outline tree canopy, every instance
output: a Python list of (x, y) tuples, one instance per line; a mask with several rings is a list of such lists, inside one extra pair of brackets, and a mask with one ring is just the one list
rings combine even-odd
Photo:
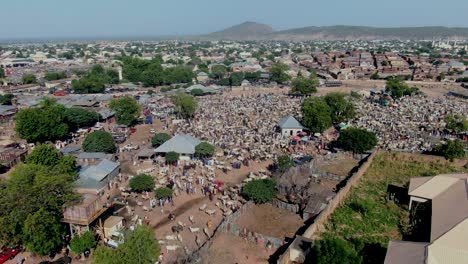
[(337, 92), (333, 92), (325, 95), (325, 100), (328, 105), (331, 109), (331, 118), (333, 123), (337, 123), (345, 121), (350, 119), (354, 117), (356, 113), (355, 112), (355, 107), (351, 100), (350, 100), (349, 96), (344, 93)]
[(213, 65), (211, 68), (211, 74), (213, 78), (219, 80), (223, 78), (226, 74), (227, 73), (227, 69), (224, 65), (220, 65), (221, 64), (217, 65)]
[(12, 101), (14, 97), (14, 95), (12, 94), (7, 94), (3, 95), (0, 95), (0, 105), (12, 105)]
[(46, 144), (43, 144), (36, 146), (29, 156), (28, 154), (26, 159), (26, 163), (31, 164), (41, 165), (49, 167), (53, 167), (57, 165), (61, 158), (60, 154), (59, 153), (52, 145)]
[(214, 146), (206, 142), (202, 142), (196, 146), (195, 149), (195, 155), (202, 158), (210, 157), (214, 155), (215, 151), (215, 150)]
[(87, 249), (91, 249), (95, 247), (96, 247), (97, 243), (95, 235), (90, 231), (88, 231), (83, 233), (83, 234), (79, 236), (75, 236), (70, 242), (70, 246), (71, 250), (77, 254), (81, 254), (82, 253)]
[(360, 154), (370, 150), (376, 146), (378, 141), (375, 133), (368, 131), (364, 129), (356, 128), (348, 128), (341, 131), (337, 142), (340, 147), (347, 151), (351, 151), (354, 153)]
[(461, 158), (465, 157), (466, 153), (465, 154), (464, 146), (462, 141), (457, 139), (458, 140), (448, 140), (446, 143), (437, 145), (435, 149), (437, 153), (438, 153), (443, 156), (447, 159), (453, 162), (455, 160), (453, 159)]
[(118, 124), (126, 125), (130, 125), (136, 121), (140, 115), (140, 107), (137, 101), (133, 98), (129, 96), (125, 96), (117, 99), (112, 99), (110, 103), (110, 108), (115, 112), (116, 120)]
[(67, 108), (64, 113), (64, 117), (65, 121), (68, 125), (71, 131), (75, 131), (79, 128), (86, 127), (90, 127), (94, 126), (99, 119), (99, 115), (97, 112), (91, 111), (82, 108), (74, 107), (70, 107), (72, 108)]
[(22, 138), (32, 143), (57, 140), (62, 138), (69, 133), (69, 126), (64, 122), (65, 107), (56, 103), (56, 101), (51, 99), (45, 99), (39, 107), (34, 107), (20, 110), (16, 116), (16, 131), (20, 136)]
[(311, 78), (307, 78), (302, 76), (298, 76), (297, 78), (292, 81), (291, 90), (292, 93), (299, 93), (305, 95), (309, 95), (317, 92), (317, 88), (320, 84), (318, 80), (315, 76), (312, 75)]
[(172, 103), (175, 105), (175, 109), (178, 115), (183, 118), (189, 118), (193, 117), (198, 106), (198, 102), (191, 96), (187, 94), (181, 92), (177, 92), (176, 94), (171, 97)]
[(83, 142), (82, 146), (84, 151), (87, 152), (96, 152), (115, 153), (117, 148), (116, 147), (115, 142), (111, 134), (107, 132), (103, 131), (94, 131), (86, 136), (85, 140)]
[(270, 69), (271, 80), (276, 82), (279, 83), (284, 83), (290, 80), (290, 76), (285, 72), (290, 68), (285, 64), (281, 63), (275, 63)]
[(159, 243), (155, 238), (154, 230), (150, 227), (145, 225), (137, 226), (134, 231), (128, 233), (123, 244), (119, 245), (118, 249), (115, 250), (104, 246), (98, 246), (94, 254), (93, 263), (98, 264), (128, 264), (126, 263), (143, 264), (154, 263), (158, 260), (161, 250)]
[(177, 161), (178, 161), (179, 157), (179, 154), (175, 152), (171, 151), (171, 152), (166, 153), (165, 158), (168, 163), (173, 163)]
[(81, 94), (94, 93), (103, 93), (105, 90), (105, 84), (119, 84), (119, 79), (118, 72), (113, 69), (105, 69), (100, 65), (96, 65), (88, 71), (85, 76), (78, 80), (73, 80), (71, 85), (75, 93)]
[(247, 199), (254, 201), (256, 203), (266, 203), (271, 201), (277, 195), (276, 182), (272, 179), (260, 179), (258, 180), (253, 180), (249, 182), (245, 185), (242, 190), (243, 195), (245, 195)]
[(0, 204), (2, 204), (2, 210), (0, 210), (0, 241), (6, 244), (15, 243), (21, 240), (33, 252), (42, 255), (48, 254), (61, 243), (61, 237), (63, 233), (62, 226), (60, 222), (64, 205), (70, 205), (78, 201), (79, 197), (75, 192), (72, 175), (60, 172), (49, 167), (33, 164), (21, 164), (16, 166), (8, 179), (0, 182)]
[(303, 122), (305, 126), (309, 128), (313, 132), (322, 132), (332, 126), (332, 118), (331, 116), (332, 110), (323, 97), (312, 97), (304, 100), (302, 108), (304, 119), (303, 117)]
[(151, 141), (153, 147), (157, 147), (161, 145), (170, 139), (171, 139), (171, 136), (169, 134), (165, 133), (159, 133), (154, 135)]
[(190, 68), (180, 65), (170, 68), (164, 69), (161, 65), (163, 62), (161, 57), (157, 56), (150, 61), (132, 57), (122, 57), (123, 67), (123, 74), (125, 78), (132, 82), (142, 82), (145, 87), (153, 86), (168, 85), (182, 83), (190, 83), (195, 75)]
[(155, 197), (158, 199), (166, 199), (172, 196), (173, 194), (173, 190), (167, 187), (160, 187), (155, 190)]
[(37, 83), (37, 79), (35, 75), (31, 74), (26, 74), (22, 76), (22, 80), (23, 84), (35, 84)]
[(461, 132), (468, 131), (468, 120), (467, 118), (460, 115), (454, 115), (450, 114), (445, 117), (446, 127), (446, 128), (451, 130), (457, 133)]
[(129, 183), (132, 190), (132, 191), (140, 193), (140, 192), (147, 191), (152, 191), (155, 185), (155, 181), (153, 177), (149, 175), (144, 174), (140, 174), (130, 179)]
[(414, 87), (410, 88), (407, 84), (400, 79), (396, 78), (391, 78), (387, 80), (386, 87), (386, 91), (391, 93), (392, 97), (396, 99), (402, 97), (406, 95), (412, 95), (418, 93), (419, 93), (419, 89)]
[(44, 80), (45, 79), (48, 81), (52, 81), (56, 80), (65, 79), (67, 78), (67, 76), (65, 72), (46, 72), (44, 76)]
[(0, 78), (5, 78), (6, 77), (5, 70), (4, 69), (0, 67)]
[(328, 238), (316, 241), (310, 253), (311, 257), (307, 263), (322, 264), (358, 264), (362, 263), (362, 258), (358, 254), (355, 249), (353, 245), (344, 240), (337, 238)]

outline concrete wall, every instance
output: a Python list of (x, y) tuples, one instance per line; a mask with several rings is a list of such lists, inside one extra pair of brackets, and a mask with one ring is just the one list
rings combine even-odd
[[(320, 213), (316, 218), (312, 224), (308, 227), (302, 236), (308, 238), (313, 238), (316, 234), (324, 231), (324, 225), (328, 218), (335, 210), (346, 198), (351, 188), (357, 184), (363, 175), (369, 167), (378, 151), (374, 151), (360, 167), (356, 173), (349, 177), (345, 186), (339, 190), (339, 191), (336, 195)], [(279, 264), (286, 264), (290, 263), (296, 259), (291, 258), (296, 254), (292, 254), (291, 248), (288, 248), (279, 258), (277, 262)]]

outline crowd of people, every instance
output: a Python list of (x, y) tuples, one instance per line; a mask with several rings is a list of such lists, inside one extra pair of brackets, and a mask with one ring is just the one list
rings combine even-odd
[(392, 150), (415, 151), (431, 151), (435, 144), (444, 138), (452, 136), (446, 129), (445, 117), (450, 114), (466, 116), (468, 112), (468, 104), (464, 101), (460, 99), (448, 97), (442, 98), (431, 98), (424, 95), (415, 95), (417, 96), (406, 97), (386, 106), (372, 100), (366, 100), (360, 101), (357, 105), (357, 118), (351, 122), (352, 126), (360, 127), (375, 132), (379, 140), (379, 144), (382, 148)]

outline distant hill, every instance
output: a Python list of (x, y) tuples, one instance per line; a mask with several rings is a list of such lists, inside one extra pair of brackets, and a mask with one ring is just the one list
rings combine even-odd
[(273, 28), (271, 26), (259, 23), (253, 22), (244, 22), (244, 23), (230, 27), (224, 30), (212, 33), (204, 37), (210, 38), (219, 39), (244, 40), (249, 39), (256, 39), (260, 37), (260, 36), (264, 36), (270, 34), (274, 32)]
[(241, 40), (267, 40), (271, 39), (280, 40), (312, 40), (316, 39), (337, 40), (348, 39), (346, 40), (361, 39), (371, 40), (374, 39), (422, 39), (445, 38), (449, 38), (468, 39), (468, 28), (429, 27), (412, 27), (384, 28), (357, 26), (337, 26), (315, 27), (315, 26), (278, 31), (274, 31), (270, 26), (253, 22), (246, 22), (239, 25), (234, 26), (221, 31), (215, 32), (204, 36), (201, 38), (218, 39)]

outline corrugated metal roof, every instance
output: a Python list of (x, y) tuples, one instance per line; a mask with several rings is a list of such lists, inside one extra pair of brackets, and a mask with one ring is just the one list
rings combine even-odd
[(179, 134), (167, 141), (156, 149), (155, 152), (160, 153), (175, 152), (181, 154), (194, 154), (195, 152), (195, 147), (202, 142), (190, 135), (184, 134)]
[(282, 118), (277, 125), (282, 129), (302, 129), (304, 128), (294, 117), (290, 116)]

